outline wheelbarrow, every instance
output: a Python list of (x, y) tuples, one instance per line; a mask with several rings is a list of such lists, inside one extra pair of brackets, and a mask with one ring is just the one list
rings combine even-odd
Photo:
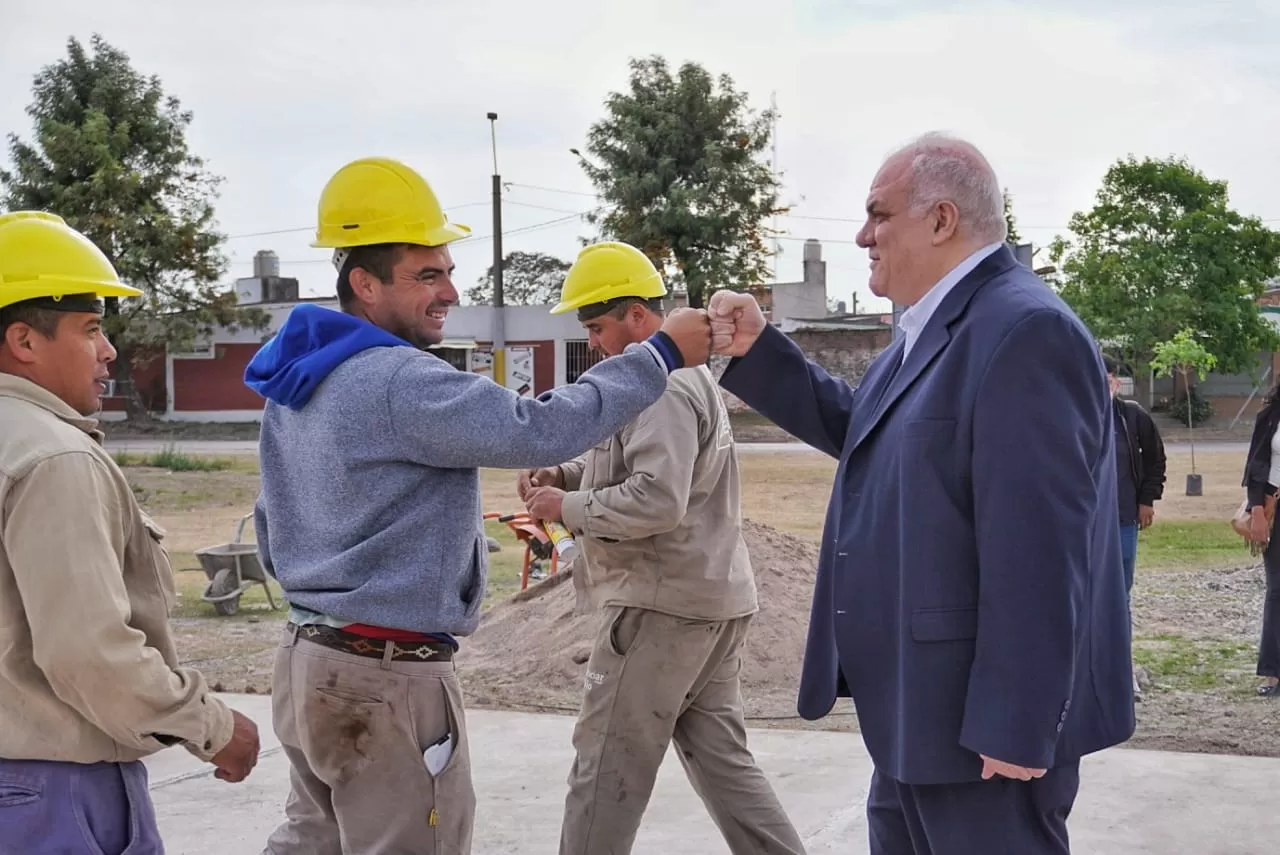
[(231, 616), (237, 613), (241, 596), (254, 585), (262, 585), (271, 608), (275, 610), (282, 608), (274, 599), (268, 582), (268, 578), (259, 558), (256, 543), (242, 543), (244, 525), (253, 517), (252, 512), (240, 518), (233, 541), (197, 550), (193, 553), (210, 581), (201, 597), (202, 601), (212, 604), (219, 615)]

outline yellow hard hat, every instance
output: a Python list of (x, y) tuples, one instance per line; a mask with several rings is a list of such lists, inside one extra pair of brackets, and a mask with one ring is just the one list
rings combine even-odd
[(560, 302), (550, 310), (552, 314), (558, 314), (623, 297), (654, 299), (666, 296), (667, 290), (660, 274), (650, 259), (638, 249), (625, 243), (607, 241), (589, 245), (581, 251), (568, 273), (562, 287)]
[(324, 187), (318, 205), (318, 223), (313, 246), (339, 249), (387, 243), (404, 243), (428, 246), (439, 246), (470, 235), (470, 227), (449, 222), (429, 184), (413, 169), (397, 161), (384, 158), (366, 158), (351, 162), (339, 169)]
[(144, 293), (121, 282), (113, 266), (101, 250), (82, 234), (68, 226), (61, 217), (42, 211), (19, 211), (0, 215), (0, 308), (35, 298), (53, 298), (56, 302), (69, 295), (93, 294), (99, 297), (137, 297)]

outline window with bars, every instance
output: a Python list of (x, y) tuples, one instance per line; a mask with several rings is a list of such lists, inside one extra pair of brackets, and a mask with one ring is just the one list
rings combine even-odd
[(463, 371), (468, 370), (468, 350), (464, 348), (441, 347), (431, 349), (432, 353), (448, 363), (456, 369)]
[(573, 383), (592, 366), (603, 359), (604, 355), (601, 351), (592, 349), (586, 340), (569, 340), (565, 341), (566, 349), (566, 383)]

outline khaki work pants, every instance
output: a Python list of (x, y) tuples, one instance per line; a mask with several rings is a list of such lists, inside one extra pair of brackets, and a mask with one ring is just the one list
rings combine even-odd
[[(463, 705), (453, 663), (366, 658), (317, 645), (288, 630), (276, 657), (273, 685), (273, 725), (291, 765), (291, 791), (285, 808), (286, 820), (270, 837), (263, 855), (469, 855), (477, 800), (473, 787)], [(423, 751), (447, 734), (453, 734), (454, 746), (448, 763), (433, 778), (424, 760)]]
[(688, 620), (641, 608), (607, 608), (587, 668), (585, 695), (573, 739), (576, 756), (570, 775), (560, 847), (560, 855), (624, 855), (630, 853), (661, 764), (673, 739), (691, 784), (735, 855), (803, 855), (803, 844), (747, 746), (740, 682), (741, 653), (750, 617), (725, 622)]

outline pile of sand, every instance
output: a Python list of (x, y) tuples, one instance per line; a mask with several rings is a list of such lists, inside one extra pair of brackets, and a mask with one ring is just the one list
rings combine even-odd
[[(562, 572), (489, 610), (475, 634), (464, 641), (457, 665), (469, 706), (551, 709), (576, 713), (580, 702), (586, 662), (600, 619), (599, 613), (575, 614), (576, 597), (570, 572)], [(743, 529), (754, 567), (760, 607), (749, 632), (742, 674), (744, 693), (748, 715), (792, 715), (808, 624), (818, 551), (813, 543), (748, 520)]]

